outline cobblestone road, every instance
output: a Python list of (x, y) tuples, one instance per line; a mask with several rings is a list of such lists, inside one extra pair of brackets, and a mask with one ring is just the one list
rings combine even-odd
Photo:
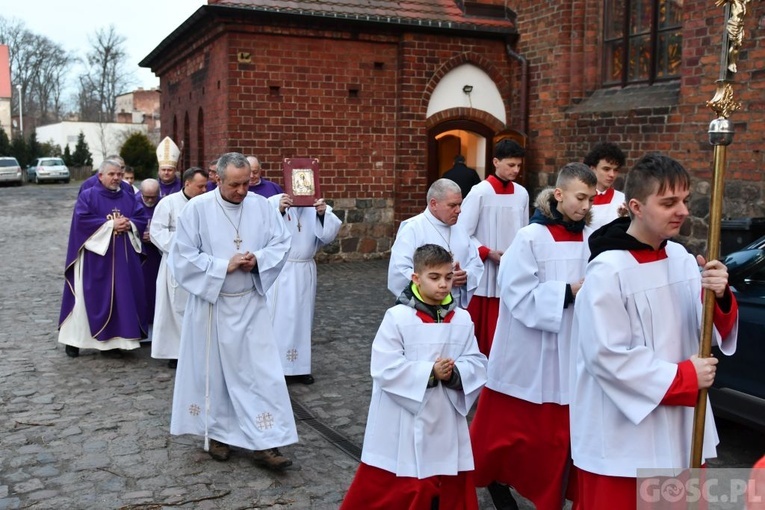
[[(319, 303), (316, 314), (314, 342), (314, 373), (317, 382), (312, 386), (289, 386), (298, 419), (299, 443), (283, 450), (295, 460), (295, 468), (279, 476), (255, 466), (245, 451), (236, 451), (230, 462), (218, 463), (201, 450), (201, 438), (168, 435), (173, 374), (163, 362), (151, 359), (149, 346), (127, 353), (124, 359), (111, 359), (87, 350), (78, 359), (69, 359), (55, 339), (63, 281), (63, 267), (72, 209), (78, 184), (64, 186), (52, 185), (0, 189), (0, 431), (0, 510), (10, 508), (59, 509), (148, 509), (171, 508), (220, 509), (336, 509), (353, 477), (358, 462), (351, 456), (361, 446), (371, 386), (368, 370), (371, 341), (391, 297), (385, 289), (386, 261), (319, 266)], [(750, 455), (728, 454), (727, 465), (747, 465), (756, 454), (749, 443)], [(480, 490), (481, 508), (492, 508), (485, 491)]]

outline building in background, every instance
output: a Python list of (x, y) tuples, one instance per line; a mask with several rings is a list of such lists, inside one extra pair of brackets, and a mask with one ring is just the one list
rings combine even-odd
[(147, 127), (147, 134), (154, 144), (158, 146), (161, 125), (160, 118), (160, 91), (157, 89), (144, 90), (143, 88), (137, 88), (139, 89), (117, 96), (115, 102), (115, 107), (116, 115), (115, 122), (133, 124), (145, 124)]
[(132, 133), (139, 132), (148, 135), (148, 125), (141, 123), (133, 124), (113, 122), (109, 123), (66, 121), (37, 127), (36, 131), (38, 140), (42, 143), (49, 142), (60, 146), (63, 152), (68, 144), (70, 152), (74, 152), (79, 134), (82, 130), (93, 159), (93, 168), (97, 168), (106, 157), (113, 154), (118, 154), (123, 143)]
[(9, 50), (7, 45), (0, 45), (0, 127), (2, 127), (9, 139), (13, 137), (12, 126), (11, 102), (12, 94), (10, 71)]

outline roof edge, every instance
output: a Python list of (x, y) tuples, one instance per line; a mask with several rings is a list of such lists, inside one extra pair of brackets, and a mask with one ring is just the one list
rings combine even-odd
[(202, 6), (172, 32), (150, 53), (139, 62), (139, 67), (146, 67), (150, 68), (161, 52), (181, 37), (197, 23), (202, 21), (210, 14), (220, 14), (227, 17), (236, 12), (260, 13), (275, 17), (293, 18), (316, 18), (348, 21), (354, 23), (360, 23), (378, 26), (392, 25), (417, 28), (426, 31), (448, 31), (457, 34), (513, 37), (518, 35), (517, 26), (511, 29), (479, 25), (467, 21), (462, 23), (424, 20), (401, 17), (324, 13), (309, 11), (286, 11), (263, 8), (257, 6), (247, 7), (224, 5), (208, 5)]

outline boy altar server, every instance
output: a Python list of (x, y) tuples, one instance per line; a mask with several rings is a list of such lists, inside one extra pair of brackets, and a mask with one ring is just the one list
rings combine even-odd
[(626, 214), (624, 193), (614, 189), (613, 185), (620, 169), (625, 163), (625, 155), (616, 144), (609, 142), (600, 142), (594, 146), (582, 161), (591, 168), (595, 174), (597, 179), (596, 189), (597, 193), (591, 211), (592, 219), (588, 227), (593, 231), (617, 218)]
[(473, 461), (466, 417), (486, 379), (486, 358), (477, 348), (469, 313), (457, 307), (451, 293), (453, 271), (451, 254), (440, 246), (427, 243), (416, 250), (413, 257), (414, 269), (411, 282), (398, 298), (397, 305), (387, 311), (372, 345), (371, 368), (373, 388), (363, 447), (362, 461), (341, 508), (345, 510), (405, 509), (478, 510), (477, 499), (472, 477)]
[(514, 182), (522, 168), (524, 149), (514, 141), (506, 139), (499, 142), (495, 147), (493, 163), (495, 167), (495, 173), (474, 186), (463, 202), (458, 222), (479, 246), (479, 254), (484, 266), (484, 270), (474, 295), (467, 308), (475, 325), (477, 342), (482, 353), (489, 355), (499, 312), (499, 292), (497, 280), (500, 258), (504, 252), (510, 245), (519, 229), (527, 225), (529, 217), (529, 198), (526, 189)]
[[(737, 304), (727, 285), (727, 269), (720, 261), (705, 262), (702, 256), (694, 258), (681, 245), (667, 240), (677, 235), (689, 213), (686, 204), (690, 194), (690, 176), (678, 162), (660, 154), (650, 154), (639, 160), (629, 174), (625, 188), (630, 217), (619, 219), (590, 238), (591, 259), (586, 272), (586, 283), (576, 300), (572, 345), (575, 364), (571, 408), (572, 458), (578, 469), (578, 500), (586, 510), (636, 509), (636, 470), (643, 468), (681, 469), (689, 467), (693, 417), (698, 389), (712, 386), (717, 362), (716, 358), (698, 359), (703, 288), (712, 290), (717, 298), (714, 316), (715, 338), (725, 355), (735, 351), (737, 332)], [(703, 459), (715, 457), (717, 436), (710, 408), (707, 404)]]
[(569, 397), (570, 338), (574, 300), (581, 286), (588, 255), (585, 228), (595, 193), (596, 177), (583, 163), (569, 163), (560, 170), (555, 188), (542, 191), (536, 201), (536, 210), (528, 226), (521, 229), (507, 252), (503, 255), (499, 273), (501, 308), (489, 362), (487, 387), (483, 390), (471, 429), (476, 465), (476, 485), (487, 486), (497, 508), (517, 508), (506, 483), (533, 502), (538, 510), (560, 510), (564, 501), (570, 464), (568, 407)]

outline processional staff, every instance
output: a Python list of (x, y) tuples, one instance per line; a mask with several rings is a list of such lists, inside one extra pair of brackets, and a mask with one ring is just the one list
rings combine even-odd
[[(744, 20), (749, 0), (716, 0), (715, 5), (719, 7), (724, 5), (725, 30), (722, 37), (721, 66), (716, 92), (713, 98), (706, 103), (718, 116), (709, 125), (709, 141), (714, 146), (713, 159), (713, 175), (707, 244), (707, 261), (719, 258), (720, 239), (727, 146), (733, 141), (733, 123), (727, 118), (742, 105), (733, 99), (732, 83), (736, 72), (739, 51), (744, 39)], [(694, 415), (694, 424), (691, 457), (691, 468), (701, 467), (707, 398), (707, 389), (700, 389)], [(711, 356), (711, 343), (713, 332), (713, 316), (715, 304), (715, 293), (707, 288), (704, 292), (701, 338), (699, 356), (703, 358)]]

